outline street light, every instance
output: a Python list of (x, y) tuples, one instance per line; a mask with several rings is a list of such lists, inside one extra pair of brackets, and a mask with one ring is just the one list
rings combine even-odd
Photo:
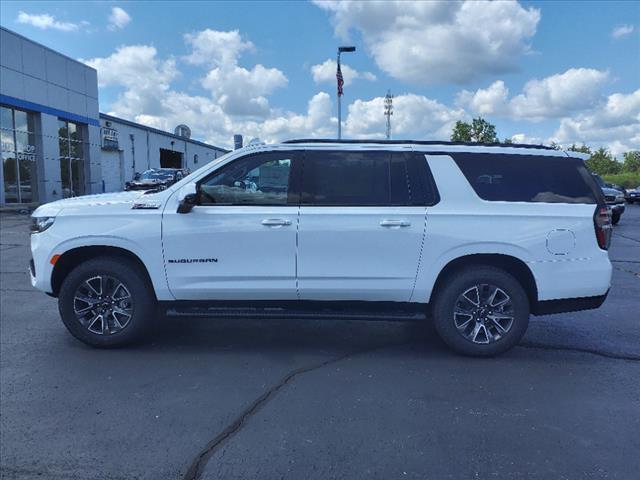
[(355, 46), (339, 46), (337, 54), (337, 70), (336, 74), (337, 82), (338, 118), (338, 139), (341, 139), (341, 97), (343, 94), (343, 88), (344, 82), (341, 70), (341, 65), (340, 61), (342, 53), (348, 53), (355, 52), (356, 48)]

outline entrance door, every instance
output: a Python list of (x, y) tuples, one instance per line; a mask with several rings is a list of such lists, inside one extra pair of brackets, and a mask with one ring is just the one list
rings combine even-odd
[(160, 151), (160, 168), (173, 168), (178, 169), (182, 168), (182, 164), (183, 156), (182, 152), (175, 151), (161, 148)]
[(423, 192), (419, 184), (409, 186), (409, 179), (414, 166), (411, 154), (376, 151), (306, 152), (304, 160), (298, 245), (298, 285), (300, 298), (304, 300), (410, 301), (418, 267), (421, 246), (425, 230), (426, 208)]
[(163, 215), (163, 246), (166, 272), (169, 286), (174, 296), (180, 300), (203, 300), (231, 299), (245, 300), (296, 300), (296, 231), (299, 206), (291, 181), (299, 155), (294, 152), (268, 152), (244, 156), (220, 168), (201, 181), (198, 186), (198, 204), (188, 214), (179, 214), (174, 207), (167, 206)]

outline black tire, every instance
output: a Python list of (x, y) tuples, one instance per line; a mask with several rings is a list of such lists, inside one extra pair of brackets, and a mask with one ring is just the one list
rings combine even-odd
[(613, 225), (617, 225), (619, 222), (621, 218), (621, 214), (612, 213), (612, 223)]
[[(445, 343), (458, 353), (470, 356), (493, 356), (506, 352), (519, 342), (527, 329), (529, 320), (530, 308), (528, 296), (517, 279), (503, 270), (490, 266), (477, 265), (465, 268), (447, 276), (443, 281), (436, 294), (433, 311), (434, 322), (437, 332)], [(493, 323), (487, 319), (476, 320), (477, 316), (472, 316), (468, 328), (473, 328), (476, 323), (482, 323), (486, 320), (489, 327), (484, 329), (485, 338), (489, 338), (488, 330), (494, 330), (499, 333), (491, 338), (501, 337), (489, 343), (477, 343), (465, 337), (456, 326), (456, 319), (460, 325), (465, 322), (466, 314), (461, 314), (454, 320), (454, 309), (461, 296), (476, 285), (491, 285), (497, 287), (509, 296), (508, 313), (513, 319), (506, 333), (500, 334)], [(473, 310), (477, 307), (470, 305)], [(477, 302), (482, 305), (482, 301)], [(490, 315), (499, 313), (495, 312)]]
[[(149, 331), (149, 327), (156, 311), (156, 299), (148, 280), (140, 268), (123, 259), (111, 257), (100, 257), (84, 262), (71, 271), (62, 284), (58, 298), (59, 311), (63, 322), (73, 336), (84, 343), (96, 347), (106, 348), (123, 346), (139, 340)], [(114, 331), (109, 333), (109, 322), (107, 322), (107, 333), (98, 334), (92, 331), (77, 318), (75, 309), (79, 304), (82, 311), (89, 303), (78, 303), (76, 296), (78, 289), (85, 288), (87, 279), (94, 279), (100, 276), (111, 279), (110, 285), (115, 280), (121, 283), (126, 289), (125, 295), (118, 295), (124, 297), (128, 293), (131, 300), (129, 311), (131, 317), (121, 316), (117, 318), (128, 320), (123, 328), (117, 332), (116, 323), (112, 325)], [(104, 326), (100, 323), (95, 323), (94, 330), (100, 325), (104, 333)], [(94, 315), (92, 310), (87, 316)], [(114, 293), (111, 297), (119, 298)], [(103, 280), (90, 280), (94, 282)]]

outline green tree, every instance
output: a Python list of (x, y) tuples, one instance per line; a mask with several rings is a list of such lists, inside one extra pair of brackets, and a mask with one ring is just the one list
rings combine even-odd
[(583, 144), (580, 146), (575, 145), (577, 144), (572, 144), (570, 148), (569, 146), (569, 151), (573, 151), (581, 153), (592, 154), (591, 148)]
[(622, 169), (622, 164), (614, 159), (608, 150), (601, 148), (592, 153), (590, 158), (584, 162), (589, 170), (600, 175), (604, 175), (620, 173)]
[(456, 141), (480, 143), (496, 143), (499, 141), (496, 133), (496, 127), (492, 124), (481, 117), (472, 119), (471, 124), (461, 121), (457, 121), (451, 135), (451, 141)]
[(630, 151), (623, 154), (624, 160), (622, 168), (622, 172), (628, 172), (632, 173), (636, 172), (640, 173), (640, 151)]

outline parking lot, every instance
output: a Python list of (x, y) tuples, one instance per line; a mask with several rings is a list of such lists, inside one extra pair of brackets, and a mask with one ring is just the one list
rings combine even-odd
[(184, 478), (337, 479), (373, 478), (466, 479), (474, 478), (541, 479), (638, 479), (640, 452), (640, 205), (630, 205), (615, 230), (610, 256), (615, 266), (611, 294), (600, 310), (533, 318), (522, 344), (500, 358), (468, 359), (449, 352), (427, 324), (393, 322), (290, 320), (229, 320), (170, 317), (159, 321), (153, 338), (147, 344), (116, 350), (94, 350), (71, 338), (59, 319), (55, 300), (31, 288), (26, 271), (29, 254), (28, 216), (1, 213), (0, 432), (1, 479), (180, 479)]

